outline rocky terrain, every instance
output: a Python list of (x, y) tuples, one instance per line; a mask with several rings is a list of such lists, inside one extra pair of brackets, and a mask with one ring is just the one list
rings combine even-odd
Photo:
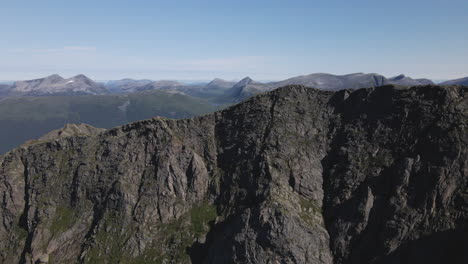
[(100, 132), (87, 129), (91, 133), (49, 139), (15, 149), (0, 157), (0, 263), (321, 263), (349, 264), (362, 263), (468, 263), (468, 138), (467, 133), (468, 87), (421, 86), (406, 88), (389, 85), (383, 87), (333, 92), (295, 86), (284, 87), (255, 97), (227, 109), (200, 117), (181, 120), (155, 118)]

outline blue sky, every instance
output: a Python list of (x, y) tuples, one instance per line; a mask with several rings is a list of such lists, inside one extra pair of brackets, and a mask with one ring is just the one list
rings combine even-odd
[(274, 1), (117, 1), (63, 1), (10, 1), (0, 0), (0, 80), (30, 79), (58, 73), (66, 77), (82, 73), (99, 80), (129, 77), (136, 78), (194, 80), (207, 80), (217, 77), (228, 79), (237, 79), (248, 76), (258, 80), (276, 80), (309, 73), (322, 72), (341, 74), (356, 72), (375, 72), (390, 76), (403, 73), (413, 77), (425, 77), (435, 79), (449, 79), (468, 75), (468, 1), (455, 0), (437, 1), (381, 1), (377, 0), (355, 1)]

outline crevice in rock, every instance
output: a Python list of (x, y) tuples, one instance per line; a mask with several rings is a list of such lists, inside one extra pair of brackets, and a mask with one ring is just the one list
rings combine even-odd
[(24, 170), (24, 182), (25, 180), (24, 197), (25, 205), (22, 213), (19, 219), (19, 226), (28, 232), (22, 253), (21, 254), (19, 264), (26, 264), (26, 255), (31, 252), (31, 245), (33, 237), (33, 231), (30, 227), (28, 223), (30, 204), (30, 176), (28, 170), (28, 164), (26, 159), (22, 158), (21, 160), (23, 164)]

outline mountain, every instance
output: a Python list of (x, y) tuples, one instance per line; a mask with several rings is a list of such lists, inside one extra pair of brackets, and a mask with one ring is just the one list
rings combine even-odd
[(105, 84), (108, 90), (114, 93), (129, 93), (137, 91), (137, 89), (148, 84), (152, 83), (154, 81), (144, 79), (142, 80), (136, 80), (127, 78), (125, 79), (110, 81), (109, 81)]
[(268, 84), (271, 88), (281, 87), (287, 85), (301, 85), (327, 90), (355, 89), (362, 88), (374, 87), (391, 84), (406, 86), (427, 85), (434, 84), (429, 79), (413, 79), (404, 75), (394, 76), (396, 77), (387, 78), (381, 75), (373, 73), (368, 74), (362, 73), (356, 73), (344, 75), (335, 75), (323, 73), (316, 73), (314, 74), (300, 76), (281, 81)]
[(16, 81), (11, 88), (10, 93), (13, 95), (39, 96), (48, 95), (63, 95), (80, 94), (78, 95), (87, 94), (104, 94), (108, 92), (104, 86), (93, 81), (84, 75), (80, 74), (71, 78), (65, 79), (58, 75), (56, 74), (44, 78), (25, 81)]
[(209, 100), (223, 94), (226, 91), (232, 87), (236, 83), (227, 81), (220, 79), (216, 79), (206, 84), (184, 84), (179, 82), (173, 81), (159, 81), (153, 82), (142, 87), (136, 89), (141, 91), (148, 90), (163, 90), (167, 91), (180, 92), (192, 96), (203, 99), (207, 99)]
[(103, 85), (95, 82), (83, 75), (78, 75), (72, 78), (65, 79), (57, 75), (52, 75), (48, 77), (29, 81), (18, 81), (12, 87), (6, 86), (0, 86), (0, 96), (14, 95), (18, 96), (69, 95), (98, 94), (114, 93), (119, 94), (126, 94), (139, 91), (162, 90), (184, 93), (191, 96), (209, 100), (214, 103), (239, 102), (253, 95), (271, 90), (288, 85), (301, 85), (328, 90), (355, 89), (369, 87), (375, 87), (388, 84), (393, 84), (405, 86), (422, 85), (434, 84), (429, 79), (413, 79), (404, 75), (387, 78), (381, 75), (373, 73), (370, 74), (358, 73), (343, 75), (335, 75), (323, 73), (316, 73), (314, 74), (304, 75), (277, 82), (263, 83), (257, 82), (248, 77), (236, 83), (217, 78), (206, 84), (186, 84), (176, 81), (162, 80), (158, 81), (144, 80), (124, 79), (113, 81), (109, 81)]
[(241, 100), (249, 97), (256, 94), (269, 90), (265, 84), (258, 82), (254, 81), (249, 77), (245, 77), (245, 78), (241, 80), (237, 83), (230, 89), (225, 92), (229, 97), (236, 98)]
[(0, 196), (2, 200), (0, 208), (0, 263), (324, 263), (328, 264), (467, 263), (468, 223), (468, 141), (466, 130), (468, 107), (468, 86), (422, 86), (404, 88), (388, 85), (383, 87), (333, 92), (294, 86), (289, 86), (256, 96), (242, 103), (213, 114), (182, 120), (155, 118), (126, 125), (90, 135), (63, 137), (16, 149), (0, 157)]
[(280, 87), (286, 85), (293, 85), (291, 84), (301, 85), (327, 90), (354, 89), (379, 86), (386, 84), (386, 77), (376, 74), (367, 74), (359, 73), (343, 75), (335, 75), (323, 73), (316, 73), (314, 74), (304, 75), (288, 79), (283, 81), (271, 83), (268, 85), (272, 88)]
[(186, 84), (175, 81), (168, 81), (134, 80), (129, 78), (115, 81), (110, 81), (106, 83), (106, 87), (113, 93), (129, 93), (138, 91), (159, 90), (176, 91), (188, 94), (189, 95), (205, 99), (220, 95), (227, 90), (231, 88), (236, 82), (227, 81), (217, 78), (208, 83), (202, 83)]
[(389, 78), (388, 79), (386, 82), (386, 84), (394, 84), (404, 86), (426, 85), (430, 85), (434, 84), (431, 80), (427, 79), (413, 79), (402, 74), (397, 76)]
[(207, 90), (208, 89), (212, 89), (227, 90), (231, 88), (234, 84), (235, 86), (235, 82), (223, 80), (223, 79), (216, 78), (214, 79), (206, 85)]
[(381, 75), (373, 73), (370, 74), (358, 73), (343, 75), (336, 75), (324, 73), (316, 73), (314, 74), (304, 75), (277, 82), (263, 83), (256, 82), (253, 84), (250, 83), (251, 79), (247, 77), (238, 83), (236, 88), (233, 88), (225, 93), (224, 97), (221, 97), (220, 101), (230, 101), (228, 100), (240, 101), (259, 93), (272, 90), (277, 88), (289, 85), (301, 85), (326, 90), (356, 89), (361, 88), (375, 87), (389, 84), (393, 84), (405, 86), (424, 85), (434, 84), (429, 79), (413, 79), (404, 75), (400, 75), (392, 78), (387, 78)]
[(329, 90), (354, 89), (380, 86), (388, 84), (393, 84), (405, 86), (424, 85), (434, 84), (429, 79), (413, 79), (402, 74), (394, 77), (388, 78), (378, 74), (372, 73), (370, 74), (358, 73), (343, 75), (335, 75), (323, 73), (316, 73), (307, 75), (299, 76), (282, 81), (266, 83), (256, 82), (248, 76), (236, 83), (227, 81), (217, 78), (206, 84), (191, 84), (189, 85), (174, 81), (156, 81), (124, 79), (119, 81), (110, 82), (106, 85), (110, 90), (125, 93), (136, 91), (153, 90), (164, 90), (181, 92), (196, 97), (209, 100), (215, 103), (230, 103), (239, 102), (248, 98), (254, 95), (288, 85), (302, 85), (315, 88)]
[(69, 96), (56, 95), (52, 96), (24, 97), (11, 97), (0, 100), (0, 155), (24, 142), (38, 137), (52, 130), (61, 128), (67, 123), (86, 123), (97, 127), (110, 128), (139, 120), (160, 116), (171, 118), (186, 118), (211, 112), (222, 106), (215, 106), (204, 100), (192, 97), (184, 94), (167, 91), (156, 90), (122, 95), (118, 94)]
[(183, 87), (184, 86), (183, 84), (176, 81), (161, 80), (159, 81), (155, 81), (141, 87), (136, 88), (137, 91), (157, 90), (170, 90), (177, 91), (178, 86), (179, 87)]
[(440, 83), (440, 85), (463, 85), (468, 86), (468, 77), (463, 77), (465, 78), (461, 78), (447, 81)]
[(185, 93), (187, 93), (200, 98), (213, 99), (223, 94), (228, 90), (232, 88), (236, 83), (237, 82), (223, 80), (218, 78), (217, 78), (205, 85), (201, 85), (189, 87), (191, 89), (186, 89)]
[(11, 85), (5, 84), (0, 84), (0, 98), (4, 96), (6, 96), (10, 93)]

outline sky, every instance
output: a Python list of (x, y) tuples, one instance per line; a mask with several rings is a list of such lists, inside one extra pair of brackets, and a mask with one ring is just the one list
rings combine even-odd
[(414, 78), (449, 79), (468, 76), (468, 0), (386, 1), (377, 0), (319, 1), (270, 0), (266, 1), (221, 0), (213, 1), (150, 1), (88, 0), (72, 1), (0, 0), (0, 80), (18, 80), (38, 78), (57, 73), (67, 78), (82, 73), (96, 80), (135, 78), (183, 80), (209, 80), (217, 77), (229, 80), (237, 80), (247, 76), (257, 80), (279, 80), (299, 75), (321, 72), (343, 74), (358, 72), (379, 73), (389, 77), (403, 73)]

